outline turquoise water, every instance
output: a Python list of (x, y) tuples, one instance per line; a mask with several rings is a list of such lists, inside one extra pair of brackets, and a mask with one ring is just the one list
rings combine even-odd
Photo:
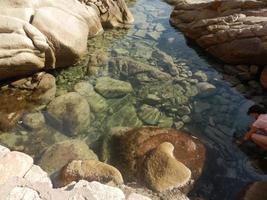
[[(136, 19), (134, 26), (128, 30), (106, 30), (104, 34), (88, 41), (89, 52), (85, 59), (75, 67), (56, 72), (58, 94), (74, 90), (75, 84), (83, 81), (90, 82), (94, 87), (99, 77), (107, 76), (127, 82), (132, 85), (134, 92), (123, 97), (104, 99), (108, 108), (102, 111), (92, 113), (91, 124), (87, 131), (80, 133), (79, 137), (84, 140), (95, 150), (99, 150), (99, 139), (107, 133), (112, 127), (127, 126), (154, 125), (164, 127), (174, 127), (178, 129), (185, 130), (198, 137), (207, 145), (208, 153), (204, 173), (196, 183), (196, 187), (189, 195), (198, 196), (214, 200), (226, 200), (233, 199), (237, 192), (247, 183), (254, 180), (263, 180), (267, 178), (257, 173), (251, 166), (247, 156), (239, 150), (233, 142), (233, 133), (244, 133), (251, 120), (246, 115), (247, 108), (255, 102), (247, 99), (229, 83), (223, 79), (223, 75), (220, 71), (221, 63), (208, 57), (200, 50), (184, 38), (183, 34), (171, 27), (169, 23), (169, 16), (172, 10), (171, 6), (158, 0), (140, 0), (129, 5)], [(47, 124), (46, 128), (38, 132), (31, 132), (19, 129), (19, 133), (1, 135), (0, 141), (11, 146), (21, 147), (26, 152), (38, 158), (42, 149), (56, 142), (68, 138), (64, 134), (54, 130)], [(201, 92), (197, 90), (199, 82), (212, 84), (212, 90)]]

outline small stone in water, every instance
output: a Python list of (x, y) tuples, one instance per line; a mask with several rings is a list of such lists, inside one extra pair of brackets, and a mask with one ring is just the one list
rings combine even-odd
[(182, 121), (185, 123), (189, 123), (191, 120), (191, 118), (187, 115), (185, 115), (181, 117)]
[(203, 82), (209, 81), (208, 80), (208, 76), (202, 71), (198, 71), (194, 73), (193, 78), (195, 78), (200, 81)]
[(181, 121), (177, 121), (179, 122), (175, 122), (174, 124), (177, 130), (180, 130), (184, 125), (185, 124)]

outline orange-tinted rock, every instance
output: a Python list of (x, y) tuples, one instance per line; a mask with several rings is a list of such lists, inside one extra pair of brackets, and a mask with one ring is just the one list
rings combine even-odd
[(126, 132), (120, 136), (116, 136), (117, 140), (114, 138), (113, 144), (115, 149), (113, 157), (111, 154), (111, 160), (114, 164), (123, 174), (125, 179), (129, 181), (133, 181), (138, 180), (143, 183), (143, 165), (147, 155), (150, 151), (154, 149), (164, 142), (170, 142), (174, 147), (173, 155), (178, 161), (182, 163), (191, 170), (193, 179), (196, 179), (201, 175), (204, 164), (206, 151), (204, 145), (198, 140), (183, 132), (178, 131), (174, 129), (150, 127), (145, 127), (143, 128), (138, 128), (132, 129)]

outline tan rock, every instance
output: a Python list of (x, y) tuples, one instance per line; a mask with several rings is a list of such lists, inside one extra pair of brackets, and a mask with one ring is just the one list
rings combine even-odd
[(23, 177), (33, 165), (33, 159), (29, 156), (23, 153), (14, 151), (6, 154), (0, 159), (0, 185), (4, 183), (9, 179), (13, 177)]
[(85, 142), (78, 140), (65, 140), (67, 141), (60, 142), (53, 145), (47, 149), (46, 149), (38, 163), (41, 167), (43, 169), (50, 175), (53, 173), (58, 171), (64, 166), (73, 160), (82, 159), (96, 160), (98, 159), (94, 152), (91, 150), (89, 148)]
[(73, 181), (86, 180), (90, 182), (93, 181), (97, 181), (103, 183), (114, 182), (112, 183), (119, 184), (123, 184), (123, 179), (121, 173), (114, 167), (96, 160), (74, 160), (68, 164), (61, 170), (60, 174), (60, 178), (62, 186), (64, 186), (72, 182)]
[(181, 162), (177, 161), (173, 155), (174, 146), (170, 143), (164, 142), (157, 147), (148, 157), (144, 162), (144, 178), (147, 183), (149, 187), (158, 192), (162, 192), (176, 188), (182, 187), (188, 183), (191, 177), (191, 171)]
[(85, 130), (89, 126), (90, 122), (90, 108), (88, 103), (86, 99), (77, 93), (75, 92), (71, 92), (57, 97), (48, 105), (47, 110), (48, 115), (50, 123), (56, 128), (63, 132), (65, 134), (72, 136), (74, 135), (78, 135), (80, 132)]
[(198, 43), (201, 47), (212, 55), (227, 63), (234, 64), (255, 64), (262, 65), (267, 64), (267, 60), (266, 56), (267, 52), (266, 44), (267, 26), (267, 18), (265, 13), (267, 2), (258, 0), (259, 1), (248, 0), (244, 1), (240, 0), (224, 1), (206, 1), (202, 2), (198, 0), (186, 0), (184, 1), (178, 0), (176, 6), (171, 15), (171, 23), (182, 31), (185, 35)]
[(83, 57), (87, 51), (87, 43), (88, 37), (93, 37), (103, 32), (102, 26), (115, 27), (127, 27), (133, 23), (133, 17), (127, 6), (123, 0), (119, 0), (115, 1), (111, 0), (100, 1), (70, 0), (25, 0), (21, 1), (15, 0), (4, 0), (0, 2), (0, 80), (6, 79), (12, 77), (23, 76), (32, 74), (38, 71), (42, 71), (52, 69), (56, 67), (67, 67), (74, 64), (77, 60)]

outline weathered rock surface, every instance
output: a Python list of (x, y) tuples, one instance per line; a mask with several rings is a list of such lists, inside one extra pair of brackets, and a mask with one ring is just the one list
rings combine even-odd
[(14, 151), (13, 152), (9, 152), (2, 157), (1, 156), (0, 163), (0, 184), (1, 184), (5, 183), (8, 179), (15, 176), (19, 177), (23, 177), (33, 165), (33, 159), (29, 156), (23, 153)]
[(39, 200), (43, 199), (52, 200), (64, 200), (79, 199), (83, 200), (87, 199), (94, 200), (104, 200), (108, 199), (113, 200), (125, 200), (125, 195), (120, 189), (102, 184), (98, 182), (92, 182), (90, 183), (86, 181), (82, 180), (77, 183), (73, 183), (63, 188), (54, 189), (49, 187), (45, 184), (41, 183), (32, 183), (24, 179), (18, 178), (14, 179), (11, 179), (6, 183), (0, 187), (0, 199), (21, 200)]
[(29, 171), (25, 174), (24, 178), (28, 181), (32, 183), (36, 182), (41, 183), (47, 183), (52, 189), (52, 183), (46, 172), (38, 166), (37, 165), (33, 165)]
[[(52, 184), (50, 179), (44, 171), (38, 166), (32, 164), (32, 158), (25, 154), (20, 152), (11, 151), (7, 148), (0, 145), (0, 199), (19, 200), (69, 200), (78, 199), (83, 200), (87, 199), (94, 200), (105, 200), (109, 199), (114, 200), (129, 200), (133, 198), (128, 197), (126, 198), (122, 190), (118, 188), (113, 187), (102, 184), (98, 182), (88, 182), (84, 180), (77, 182), (73, 182), (65, 187), (56, 189), (52, 188)], [(138, 194), (135, 194), (136, 199), (145, 200), (151, 199)]]
[(60, 173), (60, 181), (63, 187), (73, 181), (86, 180), (90, 182), (93, 181), (97, 181), (103, 183), (114, 182), (112, 183), (119, 184), (117, 185), (123, 184), (123, 179), (121, 173), (114, 167), (96, 160), (74, 160), (62, 168), (62, 169)]
[(179, 1), (171, 15), (171, 24), (178, 28), (187, 36), (192, 39), (205, 50), (214, 56), (228, 63), (235, 64), (256, 64), (260, 65), (267, 64), (267, 56), (266, 40), (267, 32), (266, 1), (258, 0), (254, 1), (250, 0), (243, 1), (239, 0), (234, 0), (232, 1), (216, 1), (201, 3), (195, 3), (184, 1)]
[(48, 106), (47, 108), (47, 112), (49, 120), (54, 126), (64, 133), (68, 135), (76, 135), (87, 128), (89, 126), (90, 122), (90, 108), (86, 99), (77, 93), (75, 92), (72, 92), (65, 94), (55, 98)]
[(182, 163), (177, 160), (173, 155), (174, 146), (170, 143), (164, 142), (157, 147), (146, 159), (144, 162), (144, 178), (149, 187), (156, 191), (161, 192), (168, 190), (185, 186), (189, 181), (191, 177), (191, 171)]
[(99, 159), (97, 157), (92, 150), (90, 150), (86, 143), (83, 142), (78, 140), (65, 140), (67, 141), (60, 142), (53, 145), (46, 150), (43, 154), (38, 163), (48, 174), (51, 174), (58, 171), (64, 166), (73, 160), (82, 159), (95, 160)]
[(93, 1), (63, 0), (56, 1), (50, 0), (31, 0), (18, 2), (17, 0), (5, 1), (0, 2), (0, 25), (1, 29), (0, 34), (1, 41), (0, 46), (0, 80), (23, 75), (28, 75), (38, 71), (51, 69), (57, 67), (66, 67), (72, 65), (86, 53), (87, 49), (87, 39), (96, 35), (104, 31), (102, 26), (115, 27), (126, 27), (133, 23), (133, 17), (123, 0), (116, 1), (108, 0), (104, 2), (100, 1), (97, 3)]
[(130, 83), (114, 79), (113, 79), (109, 77), (102, 77), (97, 79), (95, 88), (98, 93), (107, 98), (113, 98), (125, 96), (127, 94), (132, 92), (133, 90), (133, 89)]
[(23, 124), (29, 128), (33, 130), (37, 130), (43, 128), (45, 125), (45, 119), (44, 115), (40, 112), (37, 112), (33, 113), (25, 114), (22, 119)]
[[(171, 143), (174, 147), (173, 155), (176, 160), (182, 163), (192, 172), (192, 179), (196, 180), (202, 172), (204, 166), (205, 156), (205, 148), (203, 144), (198, 140), (184, 133), (177, 131), (174, 129), (163, 128), (149, 127), (145, 127), (141, 128), (136, 128), (129, 130), (127, 130), (123, 133), (116, 134), (114, 133), (111, 139), (111, 145), (113, 145), (113, 151), (111, 151), (111, 155), (110, 162), (120, 170), (124, 176), (125, 181), (138, 181), (144, 183), (144, 167), (147, 157), (151, 151), (156, 148), (161, 144), (165, 142)], [(155, 165), (153, 169), (159, 169), (164, 166)], [(116, 152), (120, 152), (119, 156)], [(169, 156), (165, 156), (166, 158)]]

